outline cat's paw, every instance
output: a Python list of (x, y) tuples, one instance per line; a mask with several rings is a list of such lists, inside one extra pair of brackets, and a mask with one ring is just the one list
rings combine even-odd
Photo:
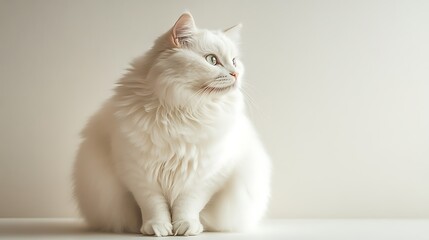
[(154, 235), (158, 237), (162, 237), (166, 236), (173, 235), (172, 231), (173, 227), (171, 223), (170, 222), (166, 222), (150, 220), (145, 222), (144, 222), (142, 227), (141, 228), (141, 232), (145, 235)]
[(202, 225), (198, 219), (179, 219), (181, 220), (174, 221), (173, 224), (173, 229), (174, 235), (181, 235), (188, 236), (197, 235), (202, 232), (203, 232), (203, 227)]

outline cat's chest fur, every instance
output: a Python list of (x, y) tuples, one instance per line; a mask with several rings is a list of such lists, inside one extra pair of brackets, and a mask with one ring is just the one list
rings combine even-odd
[(232, 146), (238, 135), (235, 127), (238, 123), (239, 110), (237, 106), (229, 102), (205, 106), (199, 111), (191, 112), (180, 110), (175, 111), (159, 108), (136, 112), (132, 116), (128, 115), (119, 119), (119, 124), (124, 140), (128, 143), (126, 147), (130, 149), (127, 154), (132, 155), (131, 160), (127, 160), (128, 169), (138, 169), (146, 180), (159, 184), (163, 191), (174, 194), (187, 187), (219, 175), (220, 171), (226, 174), (231, 166), (231, 159), (233, 159), (234, 150)]

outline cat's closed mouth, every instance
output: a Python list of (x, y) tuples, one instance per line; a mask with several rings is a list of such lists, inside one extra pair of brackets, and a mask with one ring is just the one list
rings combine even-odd
[(203, 88), (203, 92), (206, 93), (216, 93), (225, 92), (235, 88), (236, 84), (235, 83), (229, 86), (223, 87), (215, 87), (207, 86)]

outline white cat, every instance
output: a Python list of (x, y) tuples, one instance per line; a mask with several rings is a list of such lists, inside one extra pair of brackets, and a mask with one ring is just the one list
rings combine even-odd
[(268, 204), (270, 179), (270, 161), (244, 111), (243, 97), (240, 88), (242, 83), (243, 67), (238, 57), (237, 43), (241, 24), (221, 32), (197, 29), (191, 14), (185, 13), (178, 20), (172, 29), (157, 39), (153, 48), (142, 57), (135, 60), (130, 70), (119, 82), (114, 95), (90, 121), (82, 133), (83, 139), (76, 159), (74, 173), (75, 195), (82, 214), (91, 227), (116, 232), (141, 232), (147, 235), (165, 236), (170, 235), (195, 235), (205, 231), (237, 231), (254, 226), (263, 215)]

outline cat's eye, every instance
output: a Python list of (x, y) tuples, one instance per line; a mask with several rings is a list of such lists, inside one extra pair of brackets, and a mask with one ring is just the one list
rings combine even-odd
[(237, 66), (236, 62), (236, 58), (234, 58), (233, 57), (232, 62), (235, 68)]
[(210, 54), (205, 57), (206, 61), (212, 65), (216, 65), (220, 63), (219, 62), (217, 58), (214, 54)]

